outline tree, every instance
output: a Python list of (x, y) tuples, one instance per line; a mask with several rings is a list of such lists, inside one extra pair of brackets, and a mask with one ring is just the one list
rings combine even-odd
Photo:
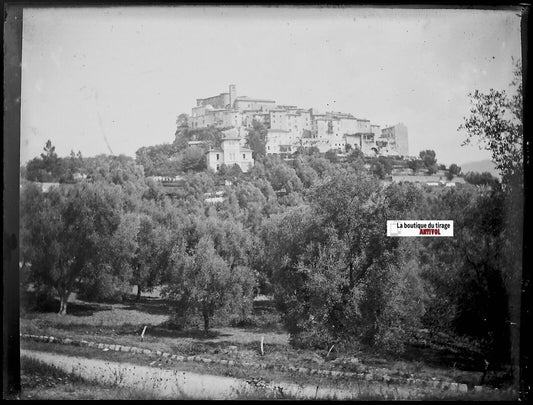
[(132, 280), (133, 284), (137, 285), (137, 302), (141, 297), (142, 291), (149, 290), (156, 286), (166, 271), (168, 266), (170, 251), (170, 234), (167, 229), (158, 224), (152, 216), (145, 214), (139, 214), (135, 213), (134, 216), (138, 223), (137, 230), (134, 234), (135, 236), (136, 248), (135, 253), (132, 259)]
[(324, 155), (326, 159), (327, 159), (332, 163), (338, 163), (339, 159), (337, 155), (337, 151), (333, 149), (329, 149), (331, 150), (326, 151), (325, 155)]
[(265, 255), (262, 273), (271, 274), (277, 303), (291, 336), (291, 342), (296, 345), (323, 347), (333, 344), (354, 345), (366, 343), (385, 351), (398, 352), (420, 318), (422, 307), (413, 297), (420, 296), (421, 290), (416, 263), (410, 262), (414, 252), (402, 247), (397, 239), (386, 237), (382, 230), (387, 218), (406, 218), (416, 206), (421, 193), (413, 186), (390, 186), (383, 190), (374, 179), (351, 173), (340, 173), (317, 186), (312, 195), (310, 207), (299, 207), (280, 216), (275, 216), (266, 224), (263, 238)]
[[(312, 156), (314, 157), (310, 159), (309, 164), (318, 174), (321, 178), (322, 177), (332, 169), (333, 165), (329, 160), (323, 157), (317, 156)], [(354, 153), (353, 151), (352, 154)]]
[(266, 139), (268, 131), (264, 124), (256, 120), (252, 120), (252, 129), (248, 130), (247, 138), (246, 142), (248, 147), (253, 150), (253, 158), (255, 159), (266, 155)]
[(428, 170), (429, 174), (432, 174), (436, 172), (436, 163), (437, 161), (435, 155), (436, 157), (435, 151), (431, 150), (422, 150), (424, 151), (420, 151), (419, 156), (427, 170)]
[(274, 190), (278, 191), (283, 189), (288, 193), (295, 191), (302, 191), (303, 185), (295, 170), (287, 165), (287, 164), (277, 157), (265, 161), (265, 167), (267, 171), (267, 178), (270, 182)]
[(175, 163), (174, 159), (177, 155), (179, 150), (174, 144), (162, 144), (151, 146), (139, 148), (136, 152), (136, 164), (144, 166), (145, 175), (150, 176), (172, 176), (176, 175), (179, 169)]
[(502, 185), (505, 193), (506, 203), (504, 204), (505, 220), (502, 256), (506, 258), (500, 268), (506, 287), (508, 296), (509, 324), (511, 339), (511, 356), (513, 364), (513, 376), (516, 385), (519, 381), (519, 359), (520, 337), (519, 330), (520, 320), (522, 267), (524, 190), (523, 179), (523, 122), (522, 69), (519, 59), (515, 64), (514, 78), (510, 85), (511, 95), (505, 90), (498, 90), (490, 89), (488, 93), (483, 93), (477, 90), (469, 95), (471, 104), (470, 114), (465, 119), (458, 129), (465, 131), (467, 137), (463, 144), (470, 144), (473, 139), (477, 139), (479, 147), (491, 152), (493, 160), (502, 177)]
[(183, 113), (178, 115), (176, 120), (176, 124), (178, 128), (183, 127), (188, 127), (189, 125), (189, 115), (185, 113)]
[[(299, 146), (296, 153), (300, 154), (301, 155), (311, 156), (315, 155), (319, 155), (320, 153), (319, 149), (315, 146)], [(304, 134), (305, 132), (307, 130), (304, 130)]]
[(205, 155), (203, 149), (193, 146), (186, 149), (181, 153), (180, 162), (180, 168), (183, 172), (192, 171), (200, 171), (204, 170), (207, 166)]
[(370, 158), (371, 169), (373, 174), (380, 179), (384, 179), (388, 175), (392, 174), (392, 163), (391, 158), (385, 156), (381, 156), (377, 158)]
[[(200, 238), (196, 247), (189, 253), (179, 253), (174, 255), (174, 262), (179, 264), (175, 268), (171, 285), (166, 293), (170, 298), (179, 303), (181, 315), (187, 318), (196, 313), (201, 314), (205, 333), (209, 330), (211, 320), (215, 313), (222, 310), (247, 294), (236, 288), (235, 283), (240, 277), (233, 277), (229, 266), (215, 250), (214, 241), (207, 235)], [(238, 291), (238, 296), (234, 293)]]
[(480, 191), (470, 188), (448, 190), (428, 204), (427, 217), (441, 216), (454, 221), (454, 238), (422, 238), (420, 249), (420, 264), (423, 271), (424, 279), (428, 281), (428, 295), (432, 297), (427, 304), (428, 309), (424, 317), (425, 326), (436, 331), (445, 331), (468, 336), (477, 340), (481, 344), (485, 358), (489, 360), (491, 366), (507, 362), (509, 358), (509, 330), (508, 297), (505, 285), (506, 271), (505, 267), (507, 243), (503, 232), (505, 212), (503, 208), (505, 203), (505, 195), (498, 189)]
[(48, 140), (45, 145), (43, 149), (45, 153), (41, 153), (41, 157), (45, 165), (51, 168), (53, 168), (57, 162), (59, 158), (56, 152), (55, 151), (55, 146), (53, 146), (50, 140)]
[(378, 159), (378, 161), (382, 164), (385, 175), (390, 175), (392, 172), (393, 165), (393, 161), (390, 157), (384, 156), (379, 156)]
[(415, 160), (409, 160), (407, 164), (407, 166), (411, 169), (416, 173), (418, 171), (423, 167), (424, 167), (424, 163), (422, 160), (418, 159), (413, 159)]
[(27, 179), (31, 181), (48, 182), (58, 182), (65, 174), (65, 169), (63, 159), (60, 158), (55, 151), (55, 145), (54, 147), (49, 139), (43, 149), (43, 153), (41, 153), (40, 158), (35, 158), (28, 162), (26, 173)]
[(484, 185), (492, 187), (496, 187), (499, 183), (499, 179), (495, 177), (489, 172), (485, 172), (481, 173), (477, 172), (468, 172), (465, 176), (465, 181), (473, 185)]
[(190, 129), (184, 130), (180, 132), (181, 136), (176, 138), (176, 143), (187, 145), (183, 142), (192, 141), (200, 141), (204, 142), (206, 148), (213, 147), (220, 147), (223, 134), (221, 129), (213, 126), (211, 126), (204, 128)]
[(76, 287), (80, 298), (90, 301), (100, 302), (105, 301), (121, 301), (131, 290), (131, 283), (133, 268), (133, 260), (138, 247), (136, 236), (139, 229), (139, 222), (136, 214), (121, 212), (119, 224), (115, 230), (98, 249), (99, 260), (88, 261), (85, 269), (79, 276)]
[(29, 186), (21, 191), (21, 225), (22, 231), (21, 249), (23, 261), (31, 264), (31, 281), (42, 287), (55, 288), (60, 300), (60, 315), (66, 314), (68, 297), (82, 276), (88, 272), (97, 271), (110, 262), (113, 255), (108, 249), (109, 243), (120, 224), (122, 200), (120, 187), (81, 183), (51, 189), (44, 194), (38, 188)]
[(230, 179), (233, 181), (235, 181), (239, 179), (243, 174), (243, 172), (239, 164), (233, 164), (228, 170), (227, 175), (228, 179)]
[(452, 177), (458, 176), (461, 172), (461, 167), (454, 163), (453, 163), (448, 167), (447, 178), (448, 180), (452, 180), (454, 178)]
[(237, 317), (241, 322), (245, 322), (250, 314), (252, 314), (254, 293), (257, 287), (258, 274), (250, 268), (246, 266), (236, 266), (231, 272), (231, 279), (230, 283), (231, 287), (231, 296), (236, 298), (229, 303), (231, 313), (237, 315)]
[(259, 188), (248, 182), (244, 182), (237, 185), (235, 192), (238, 200), (240, 209), (244, 214), (244, 220), (243, 218), (244, 225), (250, 227), (251, 230), (254, 231), (259, 229), (264, 218), (264, 212), (267, 200)]
[(309, 188), (315, 184), (318, 179), (318, 175), (314, 169), (309, 165), (306, 159), (301, 156), (297, 156), (293, 162), (293, 166), (304, 187)]
[(371, 168), (372, 172), (376, 177), (380, 179), (384, 179), (385, 175), (386, 175), (384, 166), (383, 165), (381, 162), (377, 160), (372, 163)]
[(522, 118), (523, 114), (522, 99), (522, 72), (520, 61), (516, 61), (514, 78), (509, 89), (514, 93), (510, 96), (505, 89), (500, 91), (492, 89), (487, 93), (483, 93), (477, 90), (469, 94), (471, 105), (470, 115), (464, 118), (464, 122), (460, 125), (459, 130), (465, 131), (467, 137), (462, 145), (469, 145), (473, 139), (477, 139), (480, 148), (490, 151), (492, 155), (492, 159), (502, 176), (503, 183), (517, 187), (523, 187), (523, 129)]

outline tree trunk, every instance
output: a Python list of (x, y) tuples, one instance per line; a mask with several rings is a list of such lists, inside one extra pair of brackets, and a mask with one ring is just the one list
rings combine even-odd
[(350, 290), (352, 290), (353, 289), (355, 284), (355, 280), (353, 272), (353, 267), (354, 267), (352, 262), (350, 262), (349, 267), (349, 282)]
[(204, 332), (207, 333), (209, 328), (209, 317), (207, 313), (208, 312), (204, 312), (203, 314), (204, 322)]
[(67, 311), (67, 305), (68, 297), (68, 293), (62, 293), (64, 294), (60, 294), (60, 310), (58, 314), (62, 316), (66, 315)]
[(136, 300), (138, 303), (141, 299), (141, 294), (142, 292), (141, 285), (138, 285), (137, 295)]

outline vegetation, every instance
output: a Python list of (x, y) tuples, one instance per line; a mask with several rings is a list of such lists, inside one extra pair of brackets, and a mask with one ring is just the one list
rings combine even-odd
[(260, 157), (264, 157), (266, 154), (266, 139), (267, 129), (264, 124), (255, 120), (252, 123), (252, 127), (247, 136), (247, 146), (253, 150), (253, 158), (256, 159)]
[(498, 178), (492, 176), (490, 172), (485, 172), (481, 173), (475, 172), (468, 172), (464, 177), (465, 181), (473, 185), (496, 187), (500, 184)]
[(461, 167), (457, 165), (454, 163), (452, 163), (449, 167), (447, 175), (448, 180), (452, 180), (454, 178), (452, 177), (458, 176), (461, 172)]
[[(66, 372), (59, 368), (29, 357), (21, 356), (21, 370), (22, 392), (19, 399), (28, 400), (141, 400), (146, 400), (165, 399), (153, 392), (147, 392), (131, 387), (127, 387), (121, 386), (118, 382), (114, 383), (101, 384), (95, 381), (88, 381), (73, 372), (72, 373)], [(185, 395), (181, 394), (179, 399), (190, 399)]]
[(420, 159), (428, 171), (429, 174), (432, 174), (436, 172), (437, 168), (437, 163), (435, 151), (431, 150), (423, 150), (425, 151), (420, 151), (419, 155)]
[(500, 326), (505, 331), (496, 334), (504, 333), (510, 340), (510, 354), (513, 365), (513, 376), (516, 385), (519, 380), (520, 321), (523, 239), (524, 186), (523, 181), (523, 113), (522, 70), (521, 63), (518, 59), (515, 64), (514, 79), (510, 85), (510, 95), (504, 90), (499, 91), (492, 89), (487, 94), (476, 91), (470, 95), (472, 107), (469, 115), (458, 129), (466, 131), (465, 145), (476, 139), (479, 143), (480, 147), (490, 151), (494, 162), (502, 178), (502, 189), (497, 198), (502, 200), (500, 223), (500, 228), (493, 229), (498, 238), (499, 264), (494, 271), (500, 279), (507, 297), (505, 308), (506, 323)]
[[(62, 318), (43, 311), (42, 307), (36, 312), (26, 313), (22, 319), (21, 332), (65, 338), (150, 349), (153, 355), (145, 355), (113, 350), (103, 351), (94, 347), (45, 343), (22, 339), (21, 344), (24, 349), (42, 351), (115, 362), (126, 362), (131, 364), (189, 371), (199, 374), (219, 375), (247, 379), (251, 376), (269, 381), (345, 389), (358, 393), (367, 392), (382, 400), (386, 392), (393, 395), (397, 388), (413, 399), (420, 398), (420, 389), (400, 384), (379, 383), (380, 376), (386, 375), (403, 380), (409, 378), (432, 379), (454, 381), (472, 386), (480, 383), (483, 372), (471, 368), (472, 362), (469, 358), (476, 353), (467, 347), (459, 351), (452, 348), (460, 342), (447, 343), (442, 339), (437, 339), (438, 345), (419, 347), (409, 344), (402, 356), (378, 357), (370, 350), (356, 352), (344, 351), (336, 346), (332, 350), (296, 349), (289, 344), (288, 334), (279, 327), (276, 310), (265, 301), (255, 301), (253, 322), (243, 326), (227, 327), (215, 324), (207, 336), (200, 329), (175, 330), (168, 321), (171, 310), (166, 301), (153, 295), (139, 303), (132, 299), (120, 304), (97, 304), (76, 300), (71, 306), (72, 314)], [(505, 373), (490, 371), (485, 379), (483, 392), (460, 393), (427, 388), (426, 393), (431, 396), (496, 398), (498, 393), (488, 387), (498, 388), (503, 395), (506, 386)], [(290, 366), (300, 368), (371, 373), (377, 379), (377, 383), (351, 378), (330, 377), (282, 370), (279, 366)], [(175, 361), (153, 354), (157, 350), (187, 357), (196, 355), (214, 360), (233, 360), (238, 366), (192, 361)], [(145, 325), (149, 325), (142, 341), (139, 336)], [(264, 337), (264, 355), (260, 350), (260, 342)], [(508, 392), (508, 399), (516, 398), (516, 393)], [(265, 368), (256, 367), (260, 362)]]
[[(521, 158), (514, 143), (522, 128), (514, 121), (506, 121), (495, 108), (507, 108), (520, 119), (519, 97), (508, 98), (505, 93), (492, 92), (488, 95), (473, 94), (476, 107), (464, 125), (470, 135), (486, 140), (502, 173), (502, 187), (485, 175), (466, 174), (466, 187), (427, 192), (412, 185), (382, 182), (398, 163), (394, 158), (365, 158), (356, 148), (345, 156), (301, 148), (289, 159), (264, 154), (265, 127), (255, 122), (247, 142), (255, 154), (255, 166), (248, 174), (235, 167), (222, 167), (218, 174), (206, 168), (202, 148), (218, 145), (222, 133), (217, 128), (188, 129), (186, 115), (179, 118), (175, 143), (138, 149), (135, 160), (126, 156), (58, 157), (49, 141), (42, 155), (28, 164), (21, 190), (21, 254), (23, 286), (46, 298), (54, 292), (60, 299), (59, 314), (66, 316), (69, 293), (77, 292), (94, 301), (120, 301), (133, 284), (139, 295), (161, 286), (174, 326), (184, 331), (201, 324), (207, 336), (215, 320), (228, 324), (251, 322), (253, 299), (258, 293), (272, 295), (293, 347), (326, 350), (333, 346), (349, 351), (366, 350), (400, 356), (420, 328), (475, 341), (491, 367), (505, 366), (516, 354), (516, 332), (511, 325), (518, 323), (521, 261)], [(454, 220), (455, 238), (387, 238), (385, 231), (386, 220), (442, 218)], [(434, 150), (426, 150), (407, 165), (434, 173), (438, 167)], [(152, 175), (181, 176), (180, 185), (167, 188), (148, 178)], [(32, 181), (60, 181), (66, 184), (44, 191)], [(461, 168), (452, 163), (449, 175), (460, 176)], [(189, 141), (200, 141), (200, 146), (185, 147)], [(496, 140), (495, 128), (506, 134)], [(490, 188), (476, 187), (472, 184), (489, 184)], [(221, 195), (219, 203), (207, 198)], [(482, 127), (487, 119), (494, 125)]]
[(483, 93), (477, 90), (470, 95), (471, 106), (470, 115), (464, 118), (464, 123), (458, 128), (465, 131), (467, 136), (463, 144), (469, 144), (475, 139), (480, 147), (491, 152), (493, 161), (500, 172), (504, 183), (513, 184), (518, 187), (523, 187), (523, 126), (522, 122), (523, 114), (522, 73), (521, 61), (515, 61), (515, 77), (510, 87), (511, 94), (504, 90), (499, 91), (492, 89), (487, 93)]
[[(487, 308), (490, 319), (498, 313), (467, 294), (488, 283), (483, 277), (472, 278), (473, 285), (461, 283), (466, 273), (476, 274), (489, 266), (497, 271), (504, 263), (493, 258), (503, 253), (493, 247), (499, 244), (503, 223), (493, 219), (489, 227), (478, 226), (490, 219), (479, 218), (505, 208), (497, 188), (488, 197), (475, 189), (445, 190), (439, 199), (409, 184), (383, 186), (378, 180), (384, 175), (373, 166), (367, 171), (362, 157), (355, 150), (353, 158), (334, 163), (319, 154), (298, 153), (290, 162), (275, 156), (259, 157), (250, 174), (226, 168), (216, 174), (209, 171), (178, 172), (184, 179), (182, 185), (172, 192), (141, 176), (137, 165), (129, 159), (99, 156), (97, 160), (83, 159), (84, 168), (92, 182), (83, 181), (42, 192), (33, 184), (26, 184), (22, 193), (23, 255), (28, 282), (40, 291), (52, 288), (64, 299), (59, 312), (66, 313), (66, 297), (74, 290), (93, 300), (121, 299), (130, 284), (137, 286), (138, 300), (144, 291), (160, 286), (174, 309), (173, 323), (183, 329), (199, 324), (208, 332), (214, 317), (246, 323), (254, 293), (273, 294), (293, 344), (299, 347), (325, 348), (334, 345), (355, 349), (365, 346), (373, 347), (385, 353), (400, 353), (418, 328), (427, 327), (486, 340), (488, 334), (500, 331), (505, 318), (488, 322), (485, 335), (480, 336), (480, 328), (467, 317), (481, 316), (478, 309)], [(384, 236), (383, 225), (389, 219), (434, 218), (443, 217), (455, 220), (457, 229), (467, 229), (469, 234), (445, 242), (418, 244)], [(487, 252), (478, 252), (475, 232), (487, 237)], [(204, 199), (218, 190), (225, 196), (222, 202), (211, 204)], [(373, 160), (387, 172), (395, 162), (378, 158)], [(487, 348), (505, 346), (505, 339), (497, 338), (493, 346), (487, 342)], [(486, 296), (491, 305), (506, 299), (501, 293), (498, 298)], [(451, 261), (446, 255), (457, 252), (457, 246), (466, 251), (464, 256), (454, 254)], [(491, 293), (498, 294), (499, 279), (495, 279)], [(475, 252), (482, 261), (473, 260), (470, 251)], [(233, 182), (231, 186), (219, 186), (229, 179)], [(457, 280), (458, 285), (450, 288), (450, 280)]]

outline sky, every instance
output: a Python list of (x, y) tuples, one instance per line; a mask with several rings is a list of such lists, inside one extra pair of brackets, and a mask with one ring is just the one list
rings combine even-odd
[(196, 100), (226, 92), (229, 84), (237, 85), (237, 95), (272, 99), (281, 104), (349, 113), (383, 127), (401, 122), (408, 127), (410, 156), (426, 149), (435, 149), (438, 162), (446, 164), (470, 162), (490, 158), (490, 153), (475, 146), (460, 146), (466, 135), (457, 130), (469, 110), (469, 93), (475, 90), (507, 89), (513, 78), (513, 61), (521, 58), (520, 15), (519, 10), (424, 9), (349, 7), (232, 7), (137, 6), (133, 7), (55, 8), (25, 8), (23, 15), (22, 85), (21, 98), (21, 165), (40, 154), (47, 140), (51, 141), (60, 157), (80, 150), (83, 156), (112, 153), (133, 156), (139, 147), (173, 142), (177, 116), (182, 113), (190, 114)]

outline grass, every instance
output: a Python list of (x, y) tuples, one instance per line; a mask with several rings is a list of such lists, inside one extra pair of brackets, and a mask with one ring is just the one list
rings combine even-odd
[[(207, 335), (200, 329), (178, 330), (170, 326), (170, 303), (155, 297), (144, 298), (140, 303), (131, 300), (115, 304), (97, 304), (76, 300), (68, 305), (69, 315), (62, 317), (46, 311), (56, 310), (54, 303), (36, 310), (24, 311), (21, 320), (21, 333), (73, 338), (105, 343), (139, 347), (182, 355), (200, 355), (210, 358), (222, 358), (238, 362), (263, 363), (270, 365), (291, 365), (299, 367), (341, 370), (426, 379), (435, 378), (465, 383), (471, 386), (479, 384), (482, 372), (469, 370), (460, 365), (456, 368), (447, 366), (457, 357), (462, 357), (464, 353), (440, 352), (426, 347), (410, 346), (403, 358), (385, 358), (365, 350), (349, 353), (331, 353), (328, 361), (342, 356), (357, 357), (359, 364), (343, 364), (339, 362), (323, 361), (327, 351), (298, 350), (289, 346), (288, 335), (280, 324), (279, 317), (268, 302), (257, 301), (252, 322), (239, 327), (216, 326)], [(207, 367), (197, 363), (182, 363), (183, 370), (247, 377), (251, 374), (270, 380), (350, 387), (350, 383), (330, 377), (310, 376), (264, 369), (229, 368), (225, 366), (211, 364)], [(63, 351), (88, 357), (101, 356), (106, 359), (116, 355), (116, 361), (131, 361), (128, 357), (137, 357), (128, 353), (104, 352), (89, 348), (41, 344), (43, 350)], [(261, 357), (259, 347), (260, 337), (264, 338), (265, 355)], [(139, 341), (143, 326), (148, 326), (143, 341)], [(24, 345), (39, 346), (37, 342), (23, 342)], [(146, 365), (147, 359), (137, 360)], [(419, 359), (432, 359), (428, 363)]]
[[(141, 399), (146, 400), (159, 398), (156, 394), (141, 391), (115, 385), (107, 385), (85, 380), (79, 376), (71, 373), (67, 373), (60, 369), (31, 358), (21, 357), (21, 395), (15, 399), (30, 400), (126, 400)], [(185, 397), (176, 399), (189, 399)]]
[[(21, 380), (22, 390), (19, 396), (5, 399), (34, 400), (153, 400), (168, 399), (153, 392), (149, 392), (113, 384), (103, 384), (92, 381), (88, 381), (73, 373), (68, 373), (56, 367), (32, 358), (21, 357)], [(253, 400), (276, 399), (281, 398), (278, 392), (265, 389), (258, 389), (257, 392), (236, 392), (237, 400)], [(171, 399), (195, 399), (181, 393)], [(283, 399), (291, 399), (290, 396)]]
[(458, 393), (450, 391), (442, 391), (429, 388), (419, 388), (408, 386), (397, 386), (380, 383), (346, 379), (337, 377), (310, 375), (305, 375), (295, 372), (284, 372), (275, 370), (259, 369), (244, 366), (240, 367), (233, 367), (217, 364), (206, 364), (194, 362), (174, 362), (165, 358), (112, 351), (104, 351), (94, 348), (59, 345), (30, 341), (24, 341), (22, 347), (31, 350), (44, 351), (66, 355), (84, 357), (109, 361), (124, 362), (142, 366), (150, 366), (166, 369), (175, 369), (202, 374), (226, 376), (244, 379), (254, 378), (262, 380), (273, 385), (278, 385), (284, 383), (296, 384), (300, 386), (318, 386), (325, 389), (347, 390), (357, 393), (361, 399), (375, 400), (399, 398), (417, 400), (479, 400), (484, 399), (503, 400), (516, 399), (512, 392), (504, 391)]

